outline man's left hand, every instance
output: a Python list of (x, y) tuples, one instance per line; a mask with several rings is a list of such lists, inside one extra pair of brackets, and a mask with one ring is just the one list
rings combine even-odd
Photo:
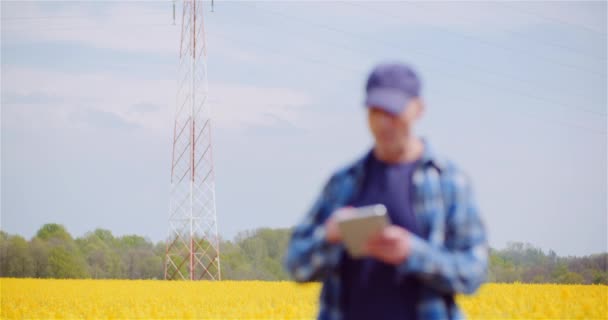
[(409, 255), (410, 248), (409, 245), (410, 233), (405, 229), (395, 225), (391, 225), (374, 235), (368, 242), (366, 248), (366, 253), (370, 256), (389, 264), (397, 265), (405, 261)]

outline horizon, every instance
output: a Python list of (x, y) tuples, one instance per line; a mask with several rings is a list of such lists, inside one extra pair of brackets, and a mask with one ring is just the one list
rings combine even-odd
[[(515, 240), (506, 242), (505, 247), (494, 247), (490, 246), (489, 248), (493, 250), (505, 250), (509, 245), (519, 243), (532, 246), (534, 248), (540, 249), (544, 254), (548, 254), (552, 251), (559, 257), (575, 257), (579, 258), (589, 256), (608, 254), (608, 251), (598, 252), (582, 255), (562, 255), (557, 251), (550, 248), (546, 249), (541, 248), (532, 243), (520, 241)], [(148, 236), (133, 233), (117, 234), (110, 230), (102, 228), (95, 228), (92, 230), (87, 231), (80, 235), (73, 235), (70, 231), (64, 224), (52, 222), (46, 224), (55, 224), (62, 225), (74, 240), (78, 238), (83, 238), (88, 234), (100, 229), (109, 231), (116, 238), (128, 236), (137, 236), (141, 237), (154, 245), (158, 245), (160, 243), (166, 243), (166, 240), (162, 240), (154, 241)], [(253, 229), (247, 229), (239, 231), (232, 238), (226, 238), (218, 233), (220, 241), (224, 241), (235, 242), (237, 237), (242, 234), (245, 235), (256, 231), (260, 229), (283, 230), (287, 230), (292, 227), (262, 227), (264, 226)], [(36, 237), (36, 233), (30, 237), (27, 237), (17, 234), (8, 233), (9, 236), (18, 235), (29, 241)], [(0, 232), (7, 232), (5, 231), (0, 228)]]

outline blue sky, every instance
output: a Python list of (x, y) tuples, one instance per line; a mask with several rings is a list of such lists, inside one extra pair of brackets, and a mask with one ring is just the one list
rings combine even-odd
[[(389, 60), (411, 63), (421, 75), (427, 111), (416, 132), (430, 140), (437, 150), (460, 164), (471, 177), (493, 247), (502, 248), (510, 241), (525, 241), (562, 255), (580, 255), (607, 251), (606, 88), (606, 2), (234, 2), (218, 1), (212, 14), (209, 1), (204, 3), (208, 50), (209, 101), (214, 113), (214, 147), (219, 234), (231, 239), (237, 232), (262, 226), (287, 227), (301, 219), (331, 172), (361, 156), (372, 145), (362, 104), (364, 79), (374, 63)], [(118, 234), (141, 234), (156, 242), (166, 237), (168, 222), (172, 119), (177, 87), (177, 70), (180, 28), (172, 25), (172, 2), (1, 2), (1, 96), (2, 118), (1, 229), (31, 237), (44, 222), (63, 223), (75, 237), (100, 226)]]

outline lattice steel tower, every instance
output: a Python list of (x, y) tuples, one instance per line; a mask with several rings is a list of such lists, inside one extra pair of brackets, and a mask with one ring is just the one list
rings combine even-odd
[(209, 106), (206, 100), (208, 91), (207, 82), (206, 45), (202, 2), (194, 0), (184, 0), (182, 15), (179, 72), (179, 81), (174, 126), (171, 177), (169, 228), (167, 241), (165, 265), (165, 279), (202, 280), (221, 280), (215, 199), (214, 170), (212, 152), (211, 125), (211, 115)]

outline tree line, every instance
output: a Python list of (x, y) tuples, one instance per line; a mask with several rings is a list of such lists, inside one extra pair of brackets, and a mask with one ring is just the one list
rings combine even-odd
[[(164, 270), (165, 242), (156, 243), (137, 235), (114, 236), (110, 230), (97, 229), (77, 238), (73, 238), (63, 225), (52, 224), (44, 224), (30, 240), (0, 230), (0, 277), (68, 278), (117, 279), (163, 279)], [(552, 250), (546, 252), (528, 243), (513, 242), (503, 249), (490, 249), (488, 282), (509, 283), (515, 282), (528, 283), (597, 284), (608, 284), (608, 252), (580, 257), (560, 257)], [(220, 258), (223, 280), (289, 280), (289, 276), (282, 265), (291, 230), (286, 228), (282, 229), (260, 228), (239, 233), (233, 240), (220, 240)]]

